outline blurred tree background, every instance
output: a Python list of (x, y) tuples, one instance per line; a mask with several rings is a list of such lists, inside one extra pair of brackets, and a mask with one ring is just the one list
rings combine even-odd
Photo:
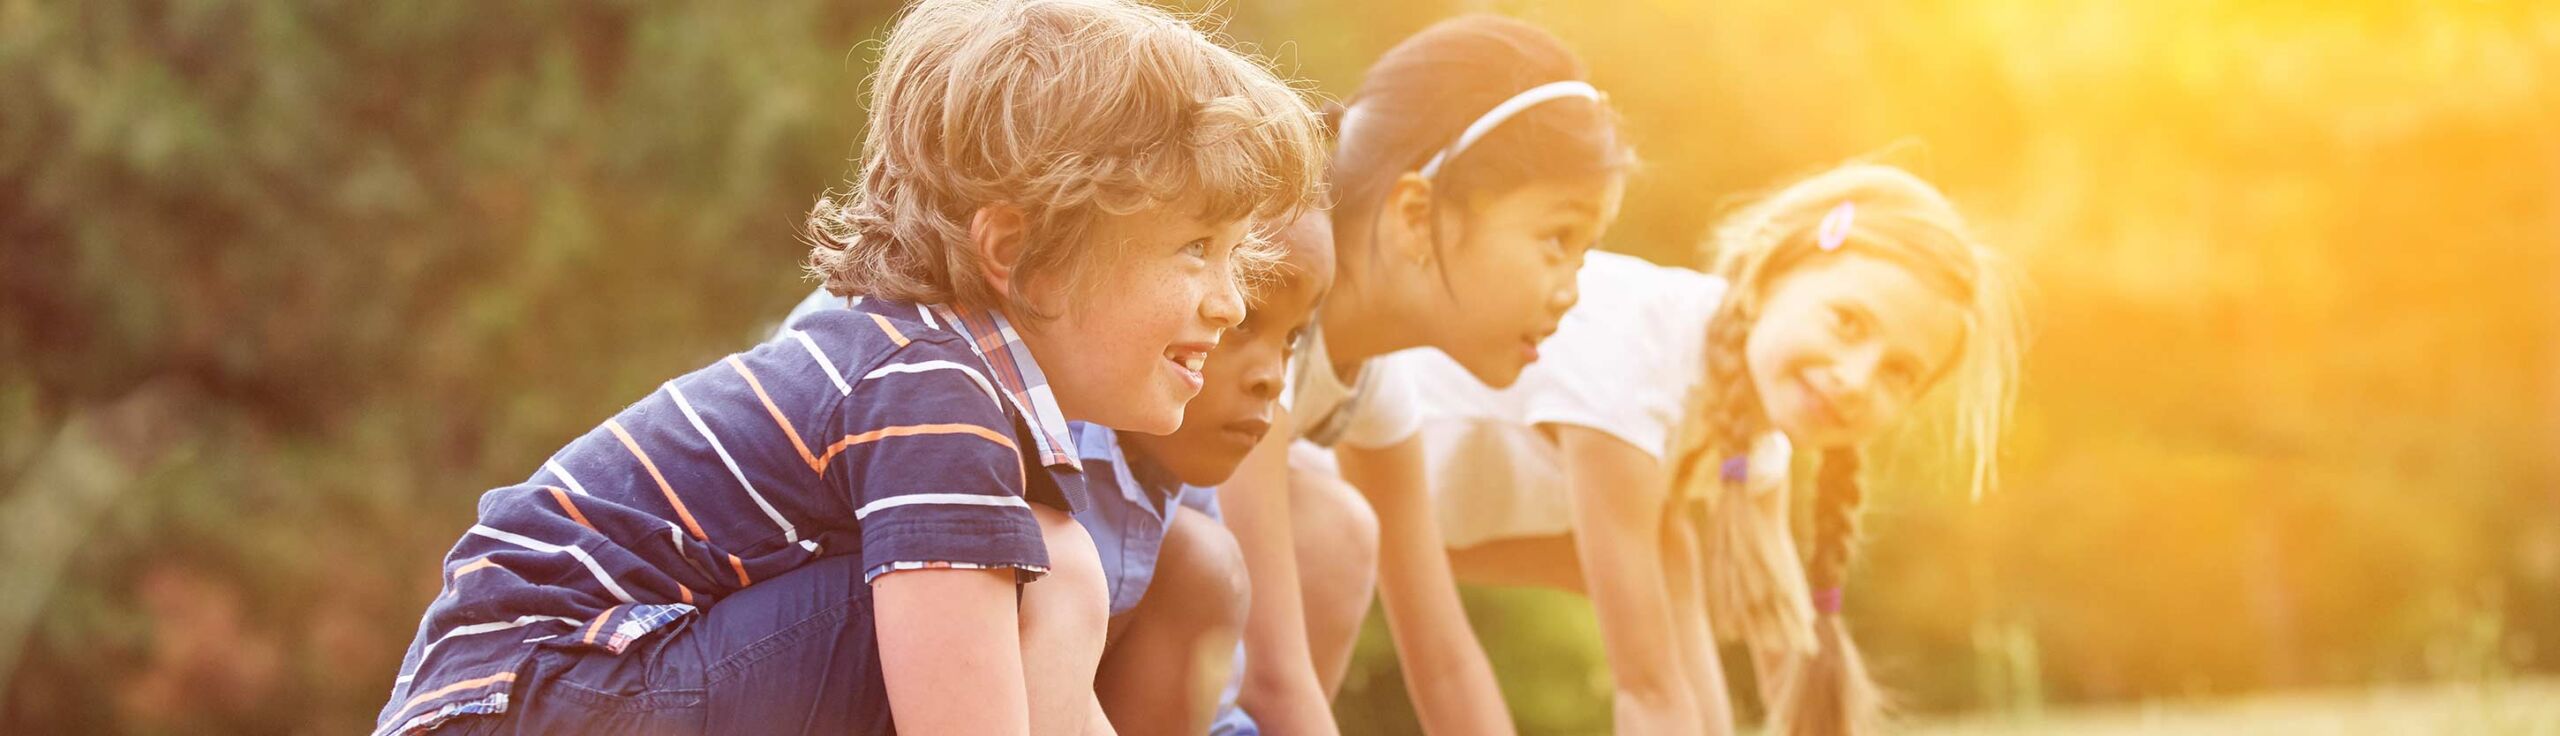
[[(2331, 688), (2502, 681), (2560, 673), (2560, 7), (2501, 1), (2016, 3), (1964, 0), (1518, 2), (1239, 0), (1208, 7), (1232, 34), (1331, 96), (1348, 95), (1379, 51), (1430, 21), (1469, 9), (1510, 13), (1547, 25), (1582, 50), (1649, 161), (1606, 247), (1677, 263), (1730, 204), (1828, 164), (1875, 155), (1940, 182), (2032, 280), (2039, 328), (2001, 491), (1970, 502), (1915, 435), (1881, 463), (1849, 614), (1880, 673), (1914, 714), (2001, 713)], [(747, 345), (800, 296), (798, 220), (858, 151), (864, 76), (894, 5), (882, 2), (401, 4), (182, 0), (0, 4), (0, 529), (0, 731), (350, 733), (369, 723), (478, 492), (525, 477), (547, 453), (665, 378)], [(1525, 731), (1604, 732), (1608, 688), (1587, 604), (1562, 593), (1482, 589), (1468, 595)], [(1374, 624), (1339, 708), (1351, 733), (1412, 733), (1395, 667)]]

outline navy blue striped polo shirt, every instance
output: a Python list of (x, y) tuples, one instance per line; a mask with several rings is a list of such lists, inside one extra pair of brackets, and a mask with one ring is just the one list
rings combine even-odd
[(737, 591), (822, 557), (860, 554), (866, 581), (890, 571), (933, 567), (1014, 568), (1025, 583), (1046, 572), (1046, 549), (1027, 503), (1044, 503), (1071, 513), (1084, 508), (1086, 492), (1076, 445), (1036, 363), (1001, 313), (860, 298), (792, 321), (776, 338), (669, 382), (553, 455), (527, 481), (483, 494), (476, 523), (444, 559), (442, 591), (428, 608), (377, 723), (377, 733), (411, 733), (461, 714), (503, 712), (517, 671), (539, 646), (590, 648), (617, 655), (636, 641)]

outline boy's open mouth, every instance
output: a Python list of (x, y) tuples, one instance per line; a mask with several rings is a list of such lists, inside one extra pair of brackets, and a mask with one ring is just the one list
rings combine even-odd
[(1168, 348), (1164, 354), (1166, 361), (1180, 378), (1195, 391), (1203, 386), (1205, 382), (1201, 372), (1209, 350), (1214, 347), (1214, 343), (1179, 343)]

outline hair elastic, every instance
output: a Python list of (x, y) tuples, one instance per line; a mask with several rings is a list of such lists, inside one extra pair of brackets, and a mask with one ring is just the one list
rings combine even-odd
[(1843, 591), (1839, 588), (1825, 588), (1814, 592), (1812, 597), (1814, 606), (1819, 612), (1827, 614), (1835, 614), (1841, 611), (1843, 596)]
[(1509, 118), (1535, 105), (1554, 100), (1568, 98), (1581, 98), (1599, 102), (1602, 94), (1588, 83), (1576, 80), (1566, 80), (1542, 84), (1523, 91), (1497, 105), (1469, 125), (1454, 142), (1437, 153), (1419, 169), (1419, 173), (1426, 179), (1434, 179), (1441, 167)]
[(1720, 476), (1724, 481), (1738, 483), (1747, 479), (1747, 458), (1742, 456), (1729, 458), (1722, 463)]

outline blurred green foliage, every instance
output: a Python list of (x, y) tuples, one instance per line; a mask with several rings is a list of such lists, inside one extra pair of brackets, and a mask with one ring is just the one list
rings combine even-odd
[[(1725, 206), (1832, 162), (1876, 155), (1940, 182), (2032, 280), (2039, 328), (2002, 491), (1975, 503), (1957, 492), (1925, 431), (1894, 441), (1880, 464), (1850, 616), (1880, 673), (1913, 711), (1985, 710), (2560, 671), (2560, 9), (2520, 2), (2022, 4), (1980, 1), (1492, 3), (1248, 0), (1215, 7), (1231, 34), (1338, 97), (1385, 46), (1451, 11), (1488, 8), (1542, 22), (1581, 48), (1648, 160), (1607, 247), (1679, 263)], [(369, 721), (477, 492), (521, 478), (559, 444), (666, 378), (744, 345), (809, 287), (797, 272), (799, 219), (820, 192), (842, 181), (862, 129), (862, 80), (892, 6), (881, 2), (416, 4), (0, 1), (0, 378), (0, 505), (46, 492), (19, 482), (75, 434), (60, 428), (154, 386), (185, 394), (134, 480), (72, 548), (0, 563), (61, 567), (0, 700), (8, 732), (349, 732)], [(1605, 731), (1608, 687), (1586, 603), (1565, 594), (1477, 589), (1468, 600), (1526, 731)], [(1394, 665), (1374, 620), (1339, 708), (1351, 733), (1413, 732)]]

